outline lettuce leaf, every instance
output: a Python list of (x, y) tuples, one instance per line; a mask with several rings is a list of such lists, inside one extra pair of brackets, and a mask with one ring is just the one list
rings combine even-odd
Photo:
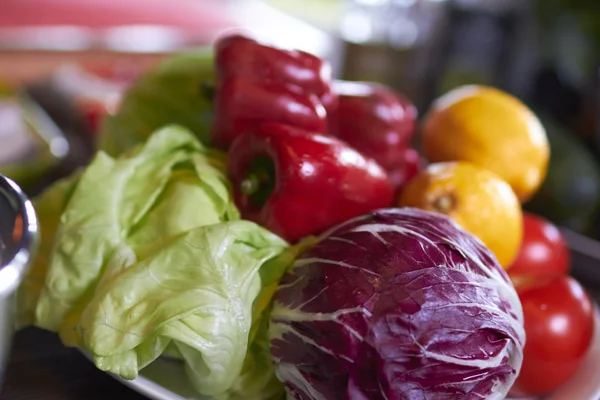
[(274, 368), (271, 357), (268, 333), (269, 313), (267, 313), (257, 321), (255, 326), (257, 327), (256, 336), (252, 343), (240, 374), (236, 379), (226, 397), (219, 400), (244, 400), (248, 399), (259, 400), (283, 400), (285, 397), (285, 390), (282, 384), (276, 377)]
[(36, 305), (45, 282), (46, 271), (53, 249), (53, 243), (51, 239), (56, 232), (60, 223), (60, 217), (74, 191), (82, 171), (77, 171), (72, 175), (57, 182), (37, 198), (33, 199), (33, 203), (39, 223), (41, 240), (37, 255), (25, 280), (21, 283), (17, 295), (16, 329), (20, 329), (33, 324)]
[(193, 51), (179, 54), (166, 58), (139, 78), (126, 93), (117, 114), (108, 117), (104, 120), (98, 143), (99, 149), (112, 156), (117, 156), (143, 142), (156, 130), (170, 124), (177, 124), (190, 130), (203, 144), (208, 144), (211, 124), (213, 120), (212, 100), (203, 88), (214, 81), (214, 70), (211, 49), (200, 49)]
[(160, 355), (172, 339), (175, 343), (198, 390), (204, 395), (217, 396), (229, 390), (242, 370), (252, 323), (252, 303), (262, 289), (259, 270), (265, 261), (275, 256), (285, 248), (285, 243), (267, 231), (248, 221), (233, 221), (209, 225), (190, 230), (144, 260), (131, 265), (115, 274), (107, 271), (79, 320), (78, 328), (84, 345), (94, 356), (98, 368), (132, 379), (137, 376), (137, 371)]
[(43, 251), (37, 268), (27, 279), (25, 301), (20, 302), (20, 315), (33, 317), (33, 325), (58, 332), (65, 345), (81, 347), (92, 356), (97, 367), (127, 379), (134, 379), (140, 370), (166, 352), (175, 349), (185, 364), (189, 378), (200, 394), (223, 400), (250, 398), (270, 400), (282, 398), (283, 388), (273, 374), (266, 333), (267, 314), (274, 287), (293, 257), (289, 246), (284, 240), (252, 222), (241, 220), (232, 200), (229, 184), (224, 173), (224, 154), (204, 147), (192, 133), (178, 126), (169, 126), (153, 134), (145, 143), (115, 159), (101, 151), (85, 170), (51, 188), (36, 200), (41, 223), (46, 225), (42, 241)]

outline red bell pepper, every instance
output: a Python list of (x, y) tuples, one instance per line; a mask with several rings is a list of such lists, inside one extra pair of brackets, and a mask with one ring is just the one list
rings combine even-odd
[(290, 90), (288, 87), (274, 83), (257, 83), (242, 77), (231, 76), (222, 80), (215, 93), (214, 100), (215, 118), (212, 129), (212, 144), (218, 147), (227, 148), (238, 135), (265, 122), (278, 122), (317, 132), (325, 132), (327, 127), (326, 112), (316, 95), (307, 95)]
[(300, 89), (303, 93), (314, 94), (321, 97), (331, 92), (332, 73), (330, 65), (324, 60), (307, 52), (277, 48), (240, 35), (233, 35), (220, 39), (215, 46), (215, 58), (217, 79), (222, 79), (231, 76), (243, 77), (260, 82), (270, 82), (282, 85), (293, 85)]
[(234, 138), (246, 130), (265, 122), (278, 122), (317, 132), (326, 132), (327, 124), (325, 107), (332, 107), (336, 100), (331, 88), (331, 68), (327, 62), (306, 52), (276, 48), (239, 35), (221, 38), (215, 45), (216, 95), (214, 107), (215, 119), (212, 131), (212, 140), (214, 145), (224, 148), (228, 147)]
[(228, 158), (228, 173), (233, 183), (235, 201), (244, 218), (256, 222), (289, 241), (294, 242), (305, 236), (319, 233), (339, 223), (372, 210), (391, 206), (394, 198), (393, 189), (386, 173), (374, 160), (365, 157), (345, 143), (335, 138), (277, 123), (268, 123), (238, 136), (230, 148)]
[(343, 140), (367, 156), (374, 158), (379, 164), (387, 170), (396, 169), (403, 154), (415, 132), (417, 120), (417, 111), (415, 106), (404, 96), (383, 85), (373, 83), (359, 82), (336, 81), (332, 87), (337, 96), (337, 107), (329, 110), (328, 121), (330, 134)]

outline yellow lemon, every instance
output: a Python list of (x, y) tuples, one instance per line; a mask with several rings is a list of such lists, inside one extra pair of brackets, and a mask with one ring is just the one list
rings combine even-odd
[(493, 171), (509, 183), (522, 203), (531, 197), (539, 187), (545, 178), (550, 154), (548, 141), (544, 128), (535, 114), (517, 98), (500, 90), (485, 86), (471, 85), (454, 89), (436, 100), (424, 120), (422, 136), (423, 154), (432, 162), (455, 161), (468, 161)]
[(418, 208), (446, 214), (466, 230), (481, 240), (495, 255), (501, 265), (505, 268), (511, 265), (517, 254), (521, 245), (523, 233), (523, 217), (520, 203), (509, 184), (493, 172), (467, 162), (446, 162), (431, 164), (408, 183), (401, 193), (398, 205)]

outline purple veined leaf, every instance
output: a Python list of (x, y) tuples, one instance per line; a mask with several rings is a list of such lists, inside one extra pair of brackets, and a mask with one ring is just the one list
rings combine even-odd
[(270, 325), (270, 346), (278, 378), (285, 384), (290, 397), (299, 400), (393, 400), (504, 399), (520, 370), (525, 339), (522, 309), (516, 291), (493, 255), (480, 241), (443, 215), (407, 208), (375, 211), (348, 221), (327, 232), (316, 245), (300, 256), (281, 281), (276, 294)]

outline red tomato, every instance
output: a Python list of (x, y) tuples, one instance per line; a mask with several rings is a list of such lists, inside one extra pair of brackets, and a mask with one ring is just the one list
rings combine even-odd
[(594, 327), (593, 306), (588, 296), (580, 284), (569, 276), (560, 276), (547, 279), (542, 282), (517, 288), (524, 312), (526, 339), (522, 369), (511, 392), (518, 395), (535, 396), (549, 393), (574, 376), (579, 369), (591, 345)]
[(519, 252), (515, 260), (508, 270), (509, 275), (513, 278), (519, 276), (529, 276), (533, 277), (563, 275), (567, 275), (570, 268), (570, 255), (569, 250), (558, 228), (548, 221), (543, 218), (530, 213), (524, 212), (524, 228), (523, 241)]

